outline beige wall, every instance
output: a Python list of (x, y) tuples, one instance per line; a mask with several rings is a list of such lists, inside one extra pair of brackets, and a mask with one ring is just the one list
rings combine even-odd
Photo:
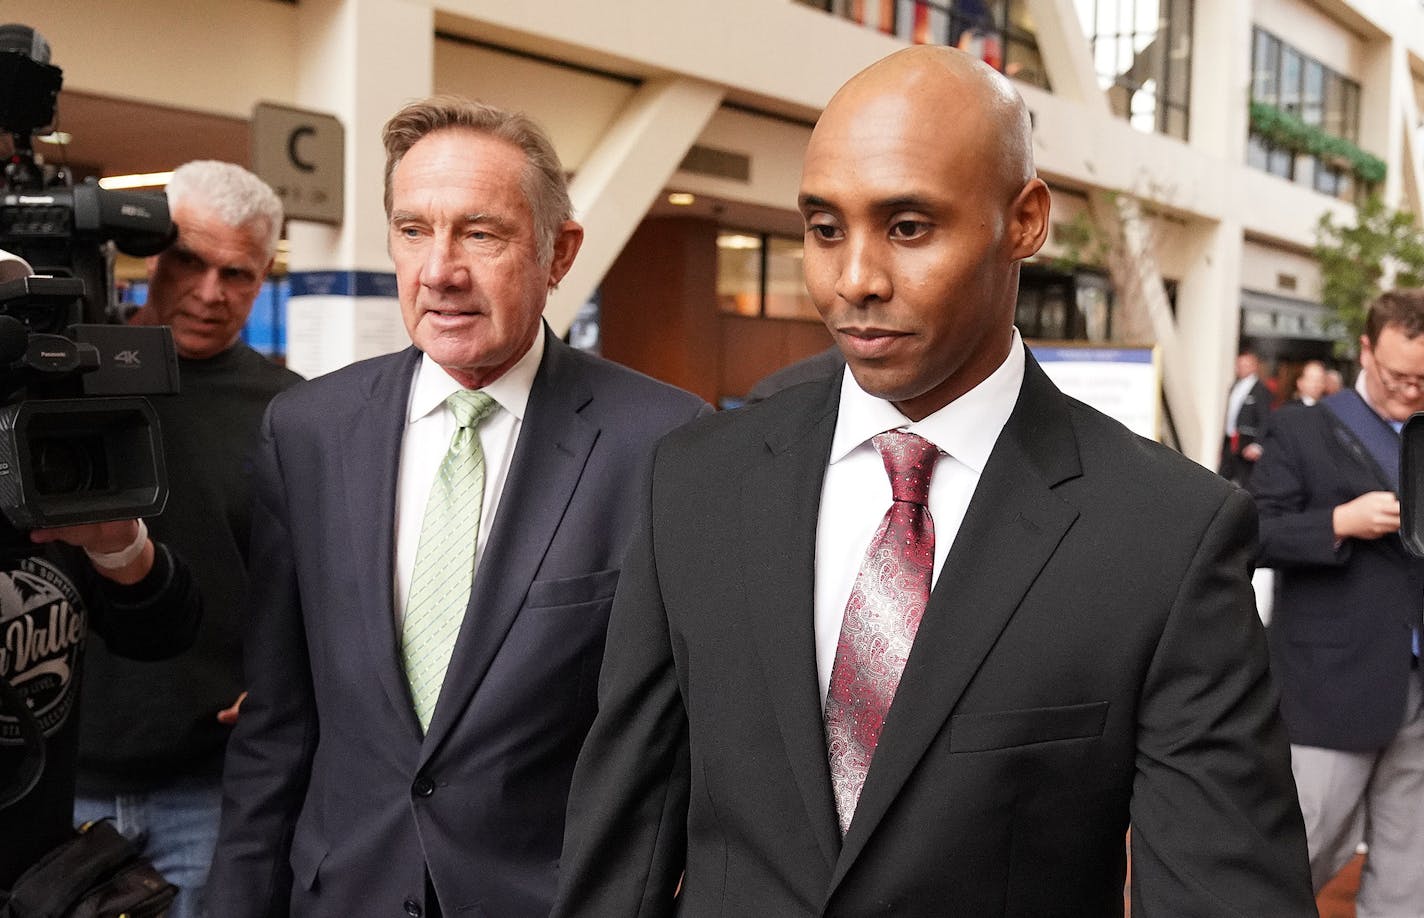
[(1275, 35), (1291, 46), (1338, 72), (1357, 81), (1361, 79), (1363, 42), (1353, 33), (1325, 14), (1315, 5), (1304, 0), (1254, 0), (1252, 21)]
[(54, 62), (64, 70), (64, 88), (213, 113), (248, 117), (256, 100), (293, 104), (297, 79), (297, 7), (266, 0), (6, 0), (0, 4), (0, 18), (33, 26), (50, 41)]
[(505, 108), (523, 111), (536, 119), (550, 133), (565, 169), (575, 172), (618, 113), (634, 95), (637, 86), (629, 82), (454, 41), (435, 40), (434, 90), (468, 96)]
[[(1242, 254), (1241, 288), (1304, 300), (1318, 300), (1320, 289), (1320, 270), (1315, 260), (1303, 253), (1256, 241), (1245, 240)], [(1281, 274), (1296, 278), (1295, 289), (1279, 284)]]

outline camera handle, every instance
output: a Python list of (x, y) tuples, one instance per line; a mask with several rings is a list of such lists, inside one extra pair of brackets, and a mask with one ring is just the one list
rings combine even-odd
[(5, 785), (0, 786), (0, 811), (10, 806), (22, 799), (35, 787), (43, 773), (45, 765), (45, 747), (42, 729), (27, 701), (6, 677), (0, 676), (0, 713), (12, 717), (17, 721), (25, 751), (23, 758), (13, 777), (8, 778)]

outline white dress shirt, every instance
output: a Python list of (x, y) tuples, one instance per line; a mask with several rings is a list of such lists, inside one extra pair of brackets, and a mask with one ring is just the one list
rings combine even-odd
[(1229, 392), (1224, 433), (1228, 438), (1236, 435), (1238, 415), (1247, 397), (1258, 381), (1258, 377), (1255, 373), (1236, 381)]
[(972, 390), (920, 421), (913, 423), (888, 402), (862, 391), (849, 371), (843, 374), (838, 416), (822, 493), (816, 539), (814, 625), (820, 696), (824, 705), (845, 608), (866, 550), (892, 502), (891, 486), (880, 455), (871, 442), (873, 435), (901, 428), (931, 441), (945, 454), (938, 458), (931, 478), (928, 505), (935, 532), (933, 584), (938, 578), (990, 454), (1017, 401), (1024, 376), (1025, 361), (1020, 333), (1015, 328), (1009, 355), (999, 368)]
[[(420, 532), (431, 487), (457, 429), (456, 419), (444, 401), (462, 386), (426, 354), (417, 365), (413, 379), (402, 446), (396, 498), (394, 604), (397, 628), (401, 625), (415, 564)], [(483, 389), (499, 406), (476, 428), (485, 460), (484, 491), (475, 560), (477, 570), (495, 516), (527, 406), (533, 382), (545, 349), (542, 327), (529, 350), (513, 367)]]

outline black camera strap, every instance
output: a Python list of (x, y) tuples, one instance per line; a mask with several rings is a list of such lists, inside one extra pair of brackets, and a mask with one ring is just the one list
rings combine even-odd
[(14, 718), (18, 725), (24, 748), (24, 755), (17, 770), (0, 789), (0, 810), (8, 807), (25, 797), (39, 781), (45, 767), (45, 747), (42, 729), (27, 701), (15, 687), (4, 677), (0, 677), (0, 714)]

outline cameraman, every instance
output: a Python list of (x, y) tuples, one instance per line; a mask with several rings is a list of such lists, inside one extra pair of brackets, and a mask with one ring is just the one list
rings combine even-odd
[(204, 601), (205, 619), (192, 652), (164, 663), (132, 663), (100, 649), (87, 657), (76, 822), (112, 815), (124, 835), (143, 838), (142, 851), (180, 892), (170, 918), (192, 918), (203, 913), (203, 893), (220, 817), (222, 758), (242, 687), (241, 652), (242, 608), (247, 594), (246, 557), (250, 524), (249, 468), (259, 423), (270, 399), (301, 378), (264, 357), (238, 339), (273, 261), (284, 217), (279, 199), (261, 179), (235, 164), (199, 160), (177, 168), (166, 190), (171, 215), (178, 228), (177, 242), (148, 261), (149, 297), (132, 322), (170, 325), (179, 359), (181, 394), (149, 399), (160, 419), (171, 481), (167, 507), (152, 523), (155, 536), (173, 545), (189, 562)]
[[(79, 667), (89, 630), (99, 633), (113, 651), (137, 659), (156, 659), (177, 654), (192, 644), (201, 614), (200, 599), (187, 567), (165, 547), (151, 540), (141, 522), (128, 520), (33, 531), (28, 545), (12, 529), (0, 534), (6, 545), (0, 552), (0, 674), (25, 698), (43, 730), (46, 761), (37, 785), (20, 800), (0, 810), (0, 888), (8, 888), (24, 870), (71, 835), (79, 713), (76, 706), (80, 686)], [(11, 784), (21, 770), (26, 754), (17, 717), (0, 713), (0, 786)], [(135, 708), (128, 716), (142, 720), (146, 712)]]

